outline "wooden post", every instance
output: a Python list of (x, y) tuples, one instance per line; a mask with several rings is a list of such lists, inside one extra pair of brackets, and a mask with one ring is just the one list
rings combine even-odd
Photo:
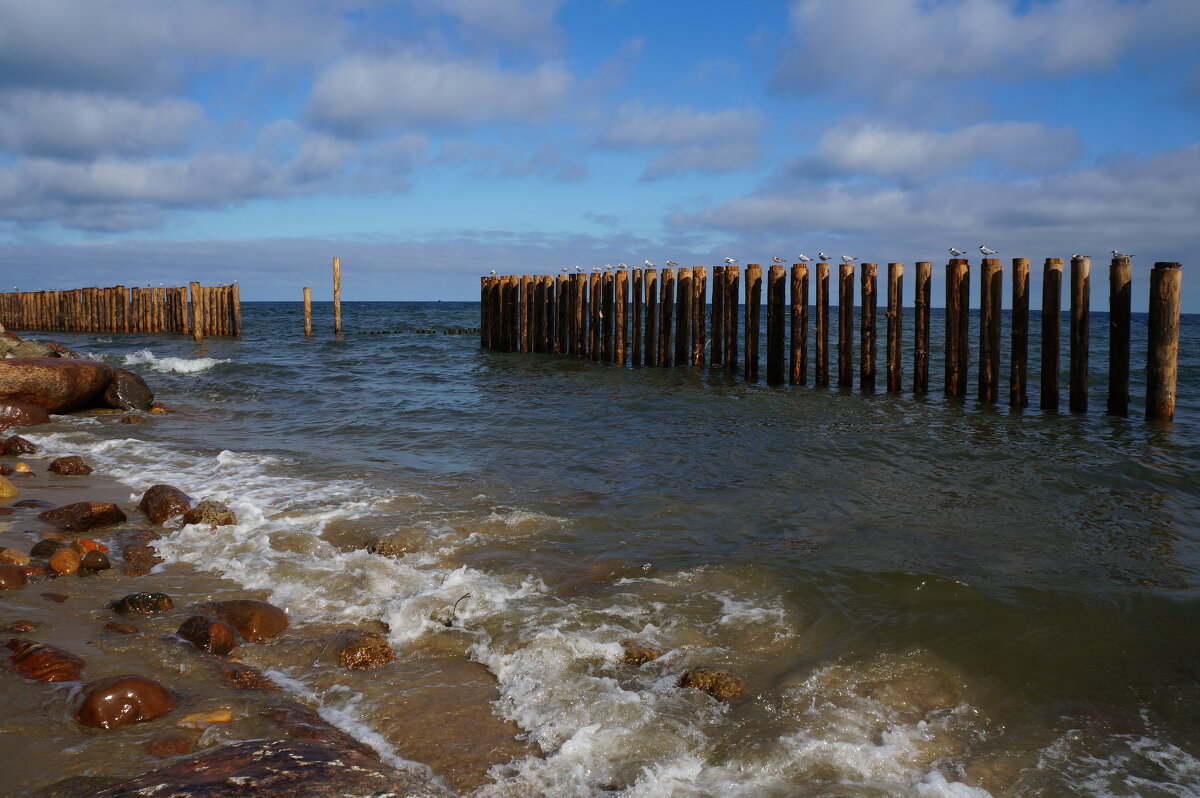
[(762, 287), (762, 276), (760, 264), (747, 264), (745, 275), (745, 301), (746, 311), (744, 330), (744, 352), (745, 362), (743, 371), (744, 379), (748, 382), (757, 382), (759, 375), (759, 334), (761, 322)]
[(806, 264), (792, 264), (790, 278), (790, 339), (789, 382), (793, 385), (805, 385), (807, 380), (808, 300), (808, 268)]
[(816, 360), (815, 386), (829, 386), (829, 266), (827, 262), (822, 261), (817, 263), (816, 282), (816, 295), (815, 354)]
[(555, 353), (562, 355), (570, 354), (570, 326), (569, 322), (570, 314), (570, 287), (568, 274), (558, 274), (556, 278), (556, 340)]
[(854, 264), (844, 262), (840, 267), (839, 292), (839, 336), (838, 347), (839, 387), (853, 387), (853, 334), (854, 328), (853, 319), (854, 293)]
[(980, 341), (978, 387), (979, 398), (982, 403), (995, 404), (998, 400), (1001, 346), (1001, 308), (1003, 275), (1000, 259), (986, 258), (982, 261), (980, 276)]
[(1012, 317), (1010, 375), (1010, 406), (1014, 408), (1025, 408), (1028, 403), (1027, 391), (1028, 377), (1028, 350), (1029, 262), (1028, 258), (1014, 258), (1012, 262), (1013, 267), (1012, 288)]
[(557, 350), (557, 322), (558, 316), (556, 282), (555, 276), (549, 275), (543, 277), (544, 290), (543, 333), (542, 352), (553, 355)]
[(1072, 258), (1071, 265), (1070, 362), (1069, 385), (1069, 410), (1074, 413), (1086, 413), (1088, 405), (1088, 382), (1090, 285), (1090, 258)]
[(545, 303), (546, 299), (545, 284), (542, 275), (536, 275), (531, 278), (532, 305), (530, 313), (530, 352), (540, 353), (544, 351), (543, 344), (545, 337)]
[(944, 393), (948, 396), (961, 397), (966, 395), (969, 344), (967, 331), (969, 298), (969, 264), (966, 259), (950, 259), (947, 266), (946, 285), (946, 318), (945, 375)]
[(1180, 294), (1182, 277), (1181, 264), (1174, 262), (1156, 262), (1151, 274), (1149, 303), (1146, 414), (1147, 419), (1172, 420), (1176, 396)]
[(519, 326), (517, 344), (517, 350), (522, 353), (530, 353), (531, 331), (531, 313), (532, 309), (531, 278), (527, 275), (522, 275), (517, 278), (518, 283), (519, 312)]
[(658, 305), (657, 269), (647, 268), (644, 273), (645, 279), (645, 321), (644, 362), (646, 366), (657, 366), (659, 362), (657, 309)]
[(887, 323), (887, 365), (887, 390), (893, 394), (902, 391), (902, 363), (901, 359), (902, 347), (903, 311), (903, 277), (904, 267), (902, 263), (894, 262), (888, 264), (888, 300)]
[(332, 258), (333, 274), (333, 299), (334, 321), (334, 331), (335, 335), (340, 335), (342, 331), (340, 276), (340, 258), (336, 257)]
[(716, 365), (722, 364), (724, 356), (723, 345), (725, 326), (725, 266), (714, 266), (713, 271), (712, 306), (712, 347), (710, 363)]
[(660, 296), (660, 306), (659, 359), (658, 365), (662, 367), (671, 367), (673, 363), (672, 337), (675, 284), (675, 276), (673, 268), (663, 268), (661, 273)]
[(203, 319), (202, 300), (201, 296), (202, 292), (199, 282), (191, 282), (189, 285), (191, 295), (192, 313), (192, 328), (194, 340), (198, 343), (202, 339), (203, 333)]
[(567, 281), (567, 306), (566, 311), (567, 315), (566, 328), (567, 345), (563, 353), (570, 356), (579, 356), (577, 351), (579, 336), (579, 306), (578, 287), (580, 275), (576, 274), (568, 274)]
[(628, 272), (622, 269), (617, 271), (615, 278), (615, 291), (616, 297), (614, 322), (615, 326), (614, 349), (614, 362), (618, 365), (624, 366), (627, 360), (628, 315), (629, 309)]
[(1114, 257), (1110, 264), (1110, 311), (1109, 374), (1107, 409), (1110, 414), (1123, 416), (1128, 415), (1130, 354), (1131, 286), (1131, 264), (1129, 258)]
[(588, 356), (589, 335), (588, 290), (588, 276), (583, 273), (579, 273), (574, 276), (577, 277), (576, 294), (576, 314), (575, 327), (576, 331), (575, 352), (576, 356), (582, 359)]
[(494, 321), (495, 333), (493, 337), (495, 351), (507, 352), (508, 340), (508, 294), (507, 290), (508, 282), (507, 276), (497, 276), (493, 287), (494, 295)]
[(1041, 388), (1040, 407), (1044, 410), (1057, 410), (1059, 406), (1059, 379), (1060, 357), (1062, 262), (1060, 258), (1046, 258), (1044, 266), (1041, 329)]
[(693, 333), (693, 347), (692, 366), (703, 366), (706, 360), (707, 296), (707, 271), (705, 266), (693, 267), (693, 291), (692, 295), (693, 303), (692, 319)]
[(874, 392), (876, 382), (877, 320), (877, 263), (863, 263), (860, 277), (862, 296), (861, 302), (860, 355), (860, 390)]
[(643, 338), (643, 311), (645, 294), (644, 293), (644, 270), (639, 268), (633, 270), (631, 287), (632, 293), (631, 342), (631, 362), (634, 367), (641, 367), (643, 360), (642, 346)]
[(725, 358), (727, 371), (730, 376), (737, 375), (738, 355), (738, 342), (739, 293), (740, 269), (735, 265), (727, 265), (726, 270), (726, 294), (725, 298), (726, 318), (725, 343)]
[(603, 308), (603, 293), (601, 285), (600, 273), (592, 272), (589, 278), (589, 298), (590, 302), (589, 331), (589, 358), (594, 361), (599, 361), (602, 357), (602, 330)]
[[(304, 286), (303, 289), (303, 313), (304, 335), (309, 338), (312, 334), (311, 287)], [(488, 309), (486, 297), (490, 287), (487, 284), (489, 278), (483, 278), (483, 292), (485, 299), (483, 300), (485, 319), (489, 318), (486, 314)], [(485, 345), (490, 346), (493, 345), (488, 336), (490, 332), (489, 328), (489, 319), (481, 322), (485, 337)]]
[(766, 381), (768, 385), (782, 385), (784, 381), (784, 362), (785, 340), (784, 310), (786, 301), (785, 269), (782, 265), (775, 264), (769, 267), (767, 283), (767, 358)]
[(606, 272), (601, 275), (602, 309), (602, 362), (610, 363), (614, 362), (614, 340), (615, 328), (614, 324), (615, 302), (615, 278), (613, 272)]
[[(489, 322), (490, 318), (488, 300), (489, 276), (481, 276), (480, 281), (480, 347), (485, 349), (489, 348)], [(304, 294), (305, 314), (305, 334), (309, 336), (309, 290), (306, 286), (303, 290)]]
[(691, 328), (692, 290), (692, 273), (690, 267), (678, 267), (677, 274), (675, 350), (674, 361), (677, 366), (685, 366), (691, 363), (692, 340), (693, 332)]
[(508, 278), (509, 282), (510, 322), (509, 343), (510, 341), (509, 352), (520, 352), (522, 333), (521, 322), (524, 304), (520, 276), (513, 275)]

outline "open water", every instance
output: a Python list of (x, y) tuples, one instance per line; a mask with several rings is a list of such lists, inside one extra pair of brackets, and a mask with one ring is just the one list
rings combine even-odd
[[(175, 530), (158, 543), (162, 555), (267, 594), (300, 624), (382, 624), (402, 659), (469, 663), (491, 683), (427, 674), (451, 704), (457, 691), (486, 689), (484, 707), (500, 731), (480, 741), (460, 718), (459, 749), (430, 751), (403, 718), (410, 684), (381, 669), (364, 678), (301, 656), (276, 662), (271, 674), (392, 760), (424, 761), (453, 786), (484, 796), (1200, 796), (1200, 317), (1183, 317), (1178, 414), (1170, 425), (1141, 419), (1144, 317), (1135, 317), (1133, 415), (1105, 416), (1106, 316), (1093, 313), (1091, 413), (1076, 416), (944, 400), (941, 394), (941, 311), (934, 311), (930, 397), (904, 395), (746, 384), (717, 370), (621, 368), (548, 355), (499, 354), (480, 350), (478, 336), (418, 335), (415, 329), (478, 325), (478, 303), (346, 303), (344, 336), (302, 336), (298, 303), (246, 303), (244, 339), (58, 334), (49, 337), (142, 374), (177, 414), (135, 427), (68, 419), (28, 436), (53, 453), (81, 454), (128, 485), (132, 497), (158, 481), (229, 502), (242, 520), (236, 528)], [(723, 667), (745, 678), (751, 697), (729, 705), (674, 685), (694, 665)], [(663, 650), (664, 656), (638, 668), (621, 663), (625, 639)], [(363, 550), (369, 538), (404, 540), (409, 553), (386, 559)], [(480, 779), (447, 777), (457, 756), (494, 766)], [(1038, 340), (1033, 330), (1030, 388), (1036, 405)], [(330, 330), (329, 305), (317, 306), (317, 328)]]

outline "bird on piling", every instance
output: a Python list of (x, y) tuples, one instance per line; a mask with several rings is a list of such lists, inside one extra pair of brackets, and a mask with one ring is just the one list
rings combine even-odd
[(803, 263), (807, 263), (811, 261), (811, 258), (807, 256), (804, 253), (800, 253), (797, 257), (798, 260)]
[(605, 264), (604, 269), (607, 271), (612, 271), (613, 267), (609, 264)]
[(643, 261), (646, 268), (656, 268), (654, 264), (650, 261), (647, 259)]
[(855, 262), (859, 258), (855, 257), (851, 257), (846, 255), (841, 255), (841, 262), (848, 264)]
[(577, 273), (581, 273), (584, 271), (582, 267), (576, 265), (575, 269)]
[(669, 267), (673, 268), (679, 266), (676, 262), (669, 260), (666, 262), (666, 266)]
[(626, 264), (624, 263), (619, 263), (617, 267), (618, 270), (627, 270), (628, 268)]
[(830, 258), (827, 254), (822, 251), (818, 253), (818, 257), (821, 262), (828, 262)]
[(735, 259), (729, 258), (727, 257), (724, 259), (726, 264), (730, 264), (730, 265), (738, 263), (739, 262)]
[(966, 254), (965, 251), (960, 250), (954, 247), (952, 247), (948, 250), (952, 257), (958, 258)]
[(1134, 256), (1122, 253), (1114, 249), (1110, 251), (1113, 257), (1119, 259), (1130, 259)]
[(983, 255), (988, 256), (998, 254), (997, 251), (990, 249), (984, 245), (980, 245), (979, 250)]
[(1073, 253), (1071, 257), (1074, 260), (1090, 259), (1090, 256), (1077, 253)]
[(492, 276), (496, 276), (497, 275), (497, 271), (495, 270), (490, 270), (489, 274)]
[(569, 271), (569, 267), (562, 267), (561, 270), (562, 273), (568, 273)]
[(778, 257), (773, 256), (772, 261), (777, 264), (783, 264), (784, 260)]

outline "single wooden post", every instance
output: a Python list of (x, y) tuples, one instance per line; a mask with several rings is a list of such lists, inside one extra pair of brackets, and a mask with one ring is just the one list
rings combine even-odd
[(658, 320), (657, 316), (658, 298), (657, 269), (647, 268), (644, 273), (645, 279), (645, 318), (644, 365), (649, 366), (657, 366), (659, 362), (658, 333)]
[(570, 353), (570, 325), (568, 321), (571, 317), (570, 312), (570, 290), (569, 277), (565, 274), (558, 274), (556, 278), (556, 346), (554, 350), (556, 354), (565, 355)]
[(190, 282), (189, 287), (191, 296), (192, 312), (192, 328), (194, 340), (199, 343), (203, 336), (203, 327), (202, 292), (199, 282)]
[(712, 339), (710, 364), (715, 365), (722, 365), (724, 356), (723, 348), (724, 333), (726, 325), (725, 318), (725, 266), (714, 266), (713, 271), (712, 304)]
[(534, 353), (542, 353), (545, 334), (545, 283), (541, 275), (536, 275), (531, 278), (532, 305), (530, 313), (530, 351)]
[(829, 376), (829, 266), (827, 262), (822, 261), (817, 264), (816, 281), (816, 298), (815, 351), (816, 363), (815, 386), (829, 386)]
[(567, 280), (567, 347), (563, 353), (572, 356), (578, 356), (579, 338), (579, 304), (578, 287), (580, 278), (580, 274), (569, 274)]
[(979, 398), (982, 403), (995, 404), (998, 400), (1001, 346), (1001, 310), (1003, 274), (1000, 259), (986, 258), (982, 261), (980, 276), (980, 339), (978, 388)]
[[(303, 313), (304, 335), (309, 338), (312, 334), (311, 287), (304, 286), (303, 289)], [(485, 298), (489, 287), (487, 283), (488, 278), (483, 278), (484, 285), (483, 291)], [(490, 332), (488, 322), (482, 322), (485, 336)], [(485, 345), (491, 346), (491, 340), (485, 337)], [(483, 303), (486, 313), (486, 298)]]
[(969, 298), (969, 264), (967, 259), (950, 259), (947, 266), (946, 285), (946, 311), (945, 379), (944, 392), (946, 396), (961, 397), (966, 396), (969, 346), (969, 338), (967, 333)]
[(642, 346), (643, 340), (643, 311), (645, 294), (644, 293), (644, 270), (639, 268), (632, 271), (632, 306), (631, 329), (631, 362), (634, 367), (641, 367), (643, 360)]
[(737, 374), (738, 356), (738, 342), (739, 294), (740, 270), (737, 265), (727, 265), (726, 270), (726, 294), (725, 298), (726, 318), (725, 343), (726, 347), (725, 356), (727, 373), (732, 376)]
[(589, 359), (600, 362), (602, 355), (603, 294), (599, 272), (591, 272), (589, 279), (589, 299), (590, 303), (589, 330)]
[(844, 262), (840, 267), (839, 292), (839, 336), (838, 347), (839, 387), (853, 387), (853, 337), (854, 326), (853, 322), (854, 290), (854, 264)]
[(508, 278), (509, 282), (510, 320), (511, 328), (509, 332), (509, 352), (520, 352), (522, 334), (521, 329), (521, 322), (523, 310), (523, 294), (520, 282), (520, 276), (513, 275)]
[(744, 329), (744, 352), (745, 362), (743, 371), (744, 379), (748, 382), (757, 382), (759, 375), (759, 334), (761, 322), (762, 287), (762, 272), (759, 264), (747, 264), (745, 274), (745, 295), (744, 299), (746, 310)]
[(767, 282), (767, 358), (766, 381), (768, 385), (782, 385), (784, 381), (784, 362), (785, 340), (784, 310), (786, 301), (785, 269), (782, 265), (775, 264), (769, 267)]
[(677, 271), (676, 320), (674, 355), (674, 361), (677, 366), (688, 366), (691, 360), (692, 340), (691, 317), (692, 297), (692, 273), (689, 267), (679, 267)]
[(1012, 290), (1012, 317), (1010, 375), (1010, 406), (1014, 408), (1025, 408), (1028, 403), (1027, 391), (1028, 377), (1028, 350), (1029, 262), (1028, 258), (1014, 258), (1012, 262), (1013, 267)]
[(805, 385), (807, 381), (808, 295), (808, 268), (805, 263), (792, 264), (790, 276), (790, 337), (789, 382), (793, 385)]
[(861, 302), (860, 351), (860, 390), (874, 392), (876, 381), (877, 325), (877, 263), (863, 263), (860, 277), (862, 296)]
[(589, 317), (588, 308), (588, 276), (582, 272), (574, 275), (577, 279), (576, 291), (575, 350), (576, 356), (582, 359), (587, 358), (589, 341), (588, 326)]
[(707, 331), (707, 271), (705, 266), (693, 267), (692, 281), (693, 285), (692, 298), (693, 304), (692, 317), (693, 339), (692, 366), (703, 366), (706, 361)]
[(614, 362), (618, 365), (624, 366), (627, 361), (629, 297), (628, 284), (628, 271), (621, 269), (615, 274), (615, 315)]
[(1062, 259), (1057, 258), (1047, 258), (1044, 264), (1041, 329), (1041, 388), (1040, 407), (1044, 410), (1057, 410), (1059, 406), (1059, 380), (1060, 356)]
[(543, 276), (544, 290), (544, 302), (543, 317), (544, 321), (542, 351), (548, 354), (554, 354), (557, 350), (557, 322), (558, 318), (556, 277), (552, 275)]
[(1175, 262), (1156, 262), (1151, 274), (1149, 303), (1146, 414), (1147, 419), (1172, 420), (1176, 396), (1180, 296), (1182, 276), (1181, 265)]
[(602, 306), (602, 362), (610, 363), (614, 362), (614, 340), (615, 328), (614, 324), (615, 304), (615, 275), (611, 272), (606, 272), (601, 276)]
[(334, 321), (334, 331), (335, 335), (340, 335), (342, 331), (340, 276), (340, 258), (336, 257), (332, 258), (333, 274), (333, 299)]
[(1071, 263), (1070, 363), (1069, 384), (1069, 410), (1074, 413), (1086, 413), (1088, 405), (1088, 382), (1090, 286), (1090, 259), (1073, 257)]
[(672, 343), (675, 282), (675, 276), (673, 268), (663, 268), (661, 273), (660, 294), (659, 366), (664, 367), (671, 367), (673, 363), (673, 354)]
[(1131, 286), (1131, 263), (1128, 257), (1114, 257), (1110, 264), (1110, 321), (1109, 376), (1107, 409), (1110, 414), (1123, 416), (1128, 415), (1130, 354)]
[(509, 309), (508, 304), (508, 276), (498, 276), (494, 287), (495, 297), (495, 332), (494, 339), (496, 351), (508, 352)]
[[(489, 307), (488, 302), (489, 276), (481, 276), (480, 281), (480, 347), (485, 349), (489, 348)], [(305, 303), (305, 334), (309, 335), (309, 290), (306, 286), (303, 290)]]
[(531, 278), (527, 275), (522, 275), (517, 278), (520, 306), (518, 340), (517, 350), (523, 353), (530, 353), (531, 333), (531, 315), (532, 307)]
[(893, 394), (902, 391), (902, 363), (901, 358), (902, 348), (903, 310), (903, 277), (904, 267), (902, 263), (894, 262), (888, 264), (888, 290), (887, 337), (887, 390)]

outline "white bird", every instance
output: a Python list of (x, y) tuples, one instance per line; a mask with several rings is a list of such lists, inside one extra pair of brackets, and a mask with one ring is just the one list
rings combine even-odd
[(578, 266), (575, 267), (576, 272), (582, 273), (584, 271), (582, 267)]
[(1110, 251), (1114, 258), (1123, 259), (1129, 259), (1133, 257), (1132, 255), (1122, 253), (1114, 249)]
[(496, 270), (492, 270), (488, 273), (492, 276), (494, 276), (497, 274)]
[(984, 245), (980, 245), (979, 250), (983, 255), (987, 256), (997, 254), (996, 251), (988, 248)]
[(561, 270), (562, 273), (566, 273), (569, 272), (569, 268), (567, 267), (562, 267)]
[(666, 266), (673, 268), (679, 265), (673, 261), (669, 260), (666, 262)]
[(728, 257), (724, 259), (726, 264), (735, 264), (739, 262), (735, 259), (729, 258)]
[(841, 255), (841, 261), (848, 264), (855, 262), (858, 258), (845, 255)]
[(956, 258), (966, 254), (966, 252), (953, 247), (948, 250), (951, 256)]
[(646, 268), (656, 268), (654, 264), (647, 259), (643, 261)]
[(818, 257), (821, 262), (826, 262), (829, 260), (829, 256), (822, 251), (818, 253)]
[(802, 253), (800, 253), (797, 257), (799, 261), (803, 263), (807, 263), (811, 261), (811, 258)]
[(780, 264), (784, 263), (783, 259), (776, 257), (773, 256), (772, 259), (774, 263)]
[(1072, 260), (1079, 259), (1090, 259), (1090, 256), (1077, 253), (1072, 253)]
[(593, 266), (592, 269), (593, 272), (601, 272), (602, 270), (601, 268), (597, 266)]
[(618, 270), (625, 270), (628, 268), (626, 264), (622, 263), (619, 263), (617, 267)]

